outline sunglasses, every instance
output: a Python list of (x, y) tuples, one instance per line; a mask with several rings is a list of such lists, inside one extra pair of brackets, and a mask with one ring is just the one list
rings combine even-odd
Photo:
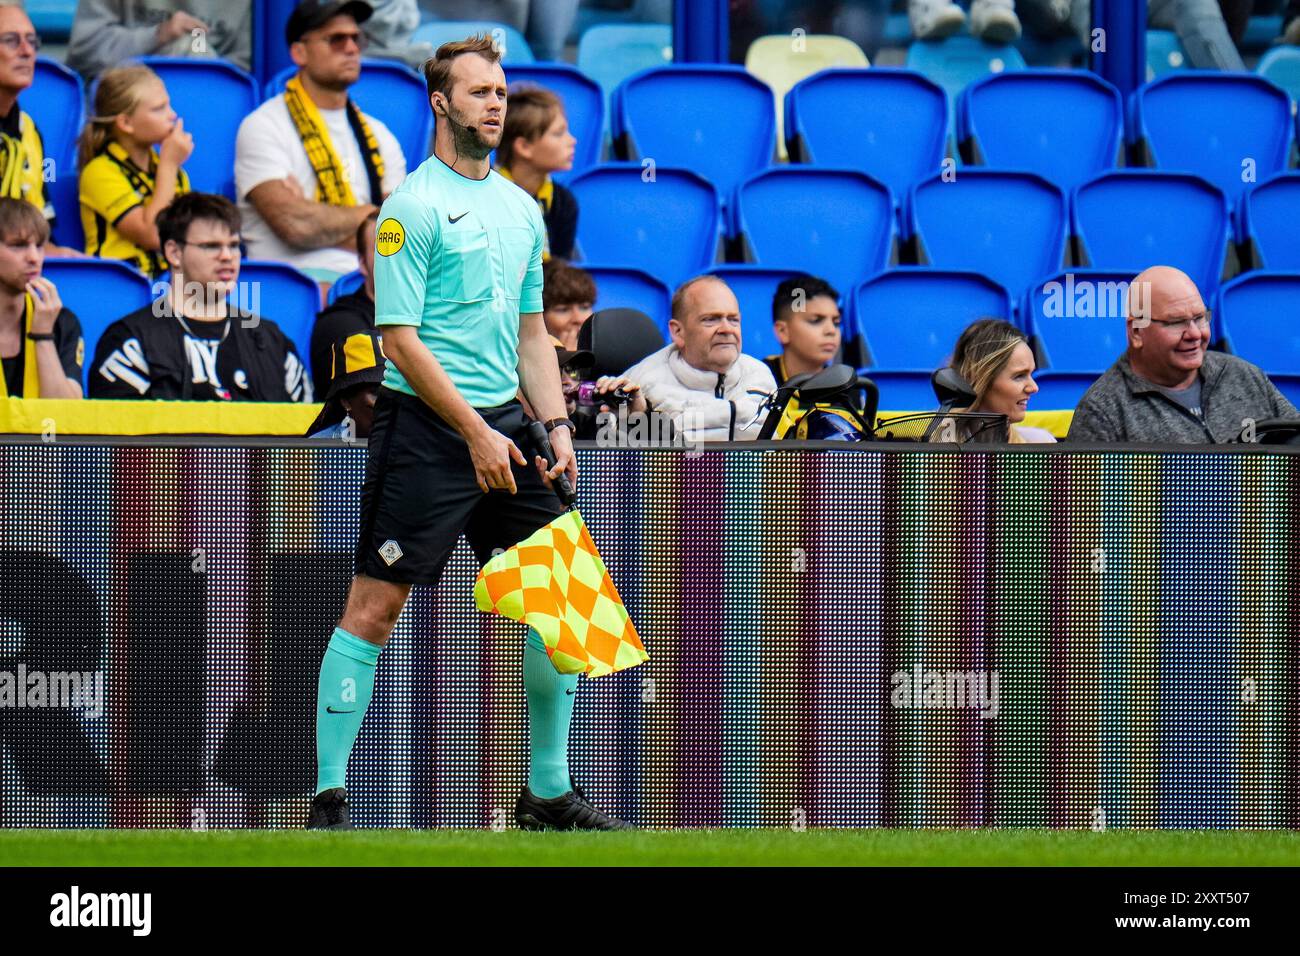
[[(328, 44), (333, 51), (340, 52), (345, 50), (349, 42), (354, 42), (360, 51), (365, 51), (371, 43), (369, 38), (363, 31), (345, 31), (312, 38), (313, 41), (322, 41)], [(308, 42), (305, 38), (303, 42)]]

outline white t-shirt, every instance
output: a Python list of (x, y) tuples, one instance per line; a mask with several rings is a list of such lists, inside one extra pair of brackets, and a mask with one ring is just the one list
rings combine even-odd
[[(325, 269), (347, 274), (359, 267), (356, 254), (334, 247), (306, 250), (297, 249), (283, 242), (247, 199), (248, 193), (260, 184), (292, 174), (301, 185), (304, 195), (313, 200), (317, 190), (316, 177), (281, 94), (267, 101), (243, 120), (237, 134), (235, 174), (245, 242), (249, 258), (284, 261), (303, 269)], [(356, 202), (379, 205), (383, 197), (371, 197), (362, 151), (349, 125), (345, 109), (319, 110), (336, 153), (347, 171)], [(391, 193), (406, 177), (406, 162), (397, 140), (383, 123), (368, 115), (364, 116), (376, 138), (384, 162), (383, 193)]]

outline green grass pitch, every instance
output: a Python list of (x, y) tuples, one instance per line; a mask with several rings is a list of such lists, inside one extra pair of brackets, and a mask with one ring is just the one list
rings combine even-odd
[(539, 833), (469, 830), (365, 830), (346, 833), (310, 833), (301, 831), (229, 830), (208, 832), (140, 830), (0, 830), (0, 866), (560, 866), (571, 865), (644, 866), (789, 865), (984, 866), (1300, 866), (1300, 833), (1293, 831), (1113, 831), (1105, 833), (1037, 830), (811, 830), (766, 830), (641, 831), (628, 833)]

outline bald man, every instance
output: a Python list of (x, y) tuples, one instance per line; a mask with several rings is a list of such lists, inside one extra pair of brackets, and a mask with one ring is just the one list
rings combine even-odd
[(672, 343), (642, 360), (624, 374), (639, 383), (650, 409), (669, 416), (688, 442), (754, 439), (762, 425), (758, 413), (765, 396), (777, 388), (773, 375), (764, 363), (742, 352), (740, 307), (735, 295), (722, 279), (702, 274), (682, 284), (673, 295), (669, 327)]
[(1238, 441), (1247, 421), (1299, 417), (1296, 410), (1259, 368), (1233, 355), (1209, 351), (1210, 315), (1195, 284), (1185, 273), (1168, 266), (1154, 266), (1140, 273), (1131, 283), (1128, 294), (1126, 353), (1087, 390), (1075, 411), (1067, 439), (1071, 441), (1165, 443), (1228, 443)]

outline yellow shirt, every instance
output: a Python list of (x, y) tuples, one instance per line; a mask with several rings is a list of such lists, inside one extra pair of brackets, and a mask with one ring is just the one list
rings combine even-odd
[(42, 139), (32, 118), (15, 105), (10, 114), (0, 119), (0, 196), (23, 199), (35, 206), (48, 221), (55, 217), (44, 188), (44, 156)]
[[(155, 277), (166, 271), (167, 265), (160, 252), (143, 249), (118, 231), (116, 225), (130, 211), (147, 203), (154, 193), (158, 159), (155, 151), (151, 150), (149, 170), (142, 170), (133, 162), (119, 143), (111, 142), (81, 170), (79, 184), (79, 194), (87, 254), (102, 258), (126, 260), (146, 274)], [(191, 191), (188, 177), (182, 169), (177, 172), (176, 196)]]

